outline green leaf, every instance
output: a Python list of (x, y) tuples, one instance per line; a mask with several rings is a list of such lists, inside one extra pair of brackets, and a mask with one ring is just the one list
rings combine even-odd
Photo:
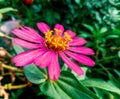
[(93, 33), (94, 32), (94, 28), (91, 26), (87, 24), (83, 24), (83, 26), (84, 26)]
[(78, 81), (72, 73), (65, 71), (61, 72), (61, 74), (59, 80), (56, 81), (48, 80), (44, 83), (43, 82), (40, 86), (41, 91), (46, 95), (51, 97), (55, 99), (82, 99), (80, 98), (85, 99), (100, 99), (97, 96), (85, 87)]
[(80, 4), (80, 0), (76, 0), (74, 1), (78, 4)]
[(0, 13), (5, 13), (11, 11), (17, 11), (17, 10), (10, 7), (8, 7), (0, 9)]
[(25, 50), (21, 47), (15, 44), (13, 44), (13, 47), (17, 54), (18, 54), (24, 51)]
[(113, 32), (112, 33), (119, 35), (120, 35), (120, 29), (116, 28), (113, 28)]
[(105, 38), (108, 39), (118, 39), (120, 36), (118, 35), (109, 35)]
[(118, 51), (118, 56), (120, 59), (120, 51)]
[(48, 77), (44, 70), (42, 70), (36, 66), (32, 64), (24, 67), (24, 71), (25, 75), (29, 81), (33, 83), (38, 84), (42, 83), (46, 81)]
[(114, 69), (114, 71), (120, 78), (120, 72), (118, 70)]
[(0, 22), (2, 20), (3, 16), (0, 12)]
[(103, 99), (104, 95), (104, 91), (101, 89), (97, 88), (93, 88), (93, 89), (97, 95), (100, 99)]
[(113, 84), (109, 82), (103, 81), (105, 80), (97, 79), (85, 79), (87, 80), (82, 80), (82, 84), (86, 86), (87, 87), (93, 87), (98, 88), (112, 92), (114, 92), (118, 94), (120, 94), (120, 89), (118, 88)]
[(100, 29), (100, 33), (103, 33), (107, 32), (107, 28), (105, 27), (103, 27)]

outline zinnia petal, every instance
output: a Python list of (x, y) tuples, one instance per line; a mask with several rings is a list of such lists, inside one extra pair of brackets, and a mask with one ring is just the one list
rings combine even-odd
[(20, 39), (16, 38), (14, 38), (13, 40), (13, 44), (14, 43), (25, 48), (31, 48), (29, 49), (34, 48), (39, 48), (43, 46), (40, 44), (33, 44)]
[(54, 28), (55, 35), (56, 34), (62, 35), (64, 31), (64, 29), (63, 25), (59, 24), (56, 24)]
[(63, 52), (58, 53), (60, 54), (60, 56), (67, 66), (72, 70), (79, 75), (83, 75), (83, 71), (78, 65), (73, 62), (67, 57), (66, 56)]
[(87, 41), (83, 38), (77, 37), (79, 38), (73, 38), (71, 42), (69, 42), (69, 45), (72, 46), (80, 46), (85, 44), (86, 42)]
[(70, 30), (68, 30), (64, 31), (72, 37), (72, 38), (76, 36), (76, 33)]
[(39, 22), (38, 24), (37, 22), (38, 29), (43, 33), (45, 33), (50, 31), (50, 27), (45, 23), (43, 22)]
[(69, 49), (68, 50), (82, 54), (89, 55), (93, 55), (94, 53), (94, 52), (91, 48), (85, 47), (69, 47)]
[(42, 54), (38, 57), (36, 59), (34, 62), (35, 65), (39, 65), (41, 69), (42, 68), (43, 68), (47, 67), (51, 60), (51, 51), (48, 51)]
[(64, 51), (67, 55), (81, 63), (86, 65), (89, 66), (94, 66), (95, 64), (95, 62), (91, 59), (88, 57), (84, 55), (76, 54), (69, 51)]
[[(28, 41), (35, 42), (35, 43), (39, 43), (44, 40), (40, 35), (37, 34), (36, 31), (33, 30), (33, 29), (30, 29), (30, 28), (28, 29), (28, 27), (26, 28), (26, 27), (20, 29), (15, 29), (11, 32), (20, 38)], [(32, 31), (31, 30), (32, 30)], [(34, 31), (34, 32), (33, 32)]]
[(58, 80), (58, 79), (60, 75), (60, 66), (58, 60), (58, 54), (54, 52), (51, 54), (51, 62), (49, 66), (48, 67), (48, 72), (51, 80)]
[(36, 57), (38, 57), (43, 49), (40, 49), (36, 50), (29, 50), (21, 53), (14, 57), (12, 60), (16, 65), (17, 66), (24, 66), (32, 63)]
[(34, 33), (34, 36), (38, 37), (42, 39), (43, 39), (43, 37), (39, 35), (39, 33), (35, 30), (29, 27), (25, 26), (21, 28), (21, 29), (30, 35), (33, 35)]

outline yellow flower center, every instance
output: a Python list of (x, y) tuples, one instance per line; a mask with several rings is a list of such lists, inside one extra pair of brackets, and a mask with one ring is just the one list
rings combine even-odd
[(49, 49), (54, 50), (56, 52), (62, 51), (66, 50), (69, 46), (69, 42), (72, 41), (71, 36), (66, 32), (65, 31), (63, 36), (62, 36), (58, 33), (62, 32), (60, 30), (56, 30), (56, 33), (54, 34), (51, 33), (54, 31), (50, 31), (46, 33), (45, 34), (45, 44), (48, 50)]

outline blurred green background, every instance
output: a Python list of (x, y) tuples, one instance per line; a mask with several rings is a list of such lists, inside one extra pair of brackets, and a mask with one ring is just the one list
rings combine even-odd
[[(89, 78), (94, 78), (101, 79), (106, 81), (110, 81), (119, 88), (120, 88), (120, 1), (118, 0), (35, 0), (30, 4), (29, 5), (23, 2), (23, 0), (0, 0), (0, 9), (7, 8), (5, 7), (10, 7), (18, 11), (11, 10), (4, 13), (0, 12), (1, 16), (2, 14), (2, 17), (0, 17), (0, 22), (1, 26), (6, 22), (12, 19), (13, 18), (20, 21), (21, 24), (24, 25), (37, 29), (36, 23), (41, 21), (45, 22), (52, 27), (57, 23), (63, 24), (66, 29), (70, 29), (77, 33), (77, 36), (84, 37), (87, 41), (86, 47), (87, 46), (95, 50), (95, 54), (92, 58), (95, 60), (96, 64), (93, 68), (88, 68), (88, 70), (86, 76)], [(46, 99), (46, 96), (42, 95), (36, 95), (37, 92), (34, 91), (34, 89), (38, 91), (40, 90), (34, 88), (36, 88), (35, 84), (33, 89), (28, 87), (20, 89), (16, 90), (18, 91), (11, 90), (7, 91), (10, 93), (10, 99), (37, 99), (44, 98)], [(15, 54), (10, 41), (0, 37), (0, 47), (4, 48), (10, 53), (14, 56)], [(120, 97), (120, 96), (114, 93), (108, 93), (105, 91), (103, 91), (103, 99), (119, 99)], [(9, 61), (9, 57), (5, 57), (2, 61), (3, 63), (6, 59), (7, 60), (7, 64), (13, 64)], [(17, 78), (17, 82), (21, 83)]]

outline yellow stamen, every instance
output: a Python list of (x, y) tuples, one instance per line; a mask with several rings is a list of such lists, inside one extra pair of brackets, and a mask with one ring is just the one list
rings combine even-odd
[(62, 31), (56, 28), (54, 28), (54, 32), (55, 31), (58, 36)]
[(71, 36), (66, 32), (64, 32), (64, 37), (70, 41), (72, 41)]
[(52, 31), (48, 32), (45, 34), (45, 44), (47, 48), (48, 49), (53, 50), (57, 52), (66, 50), (68, 48), (69, 44), (67, 44), (71, 41), (72, 41), (71, 37), (66, 31), (63, 36), (59, 35), (59, 32), (56, 33), (58, 34), (52, 34)]

